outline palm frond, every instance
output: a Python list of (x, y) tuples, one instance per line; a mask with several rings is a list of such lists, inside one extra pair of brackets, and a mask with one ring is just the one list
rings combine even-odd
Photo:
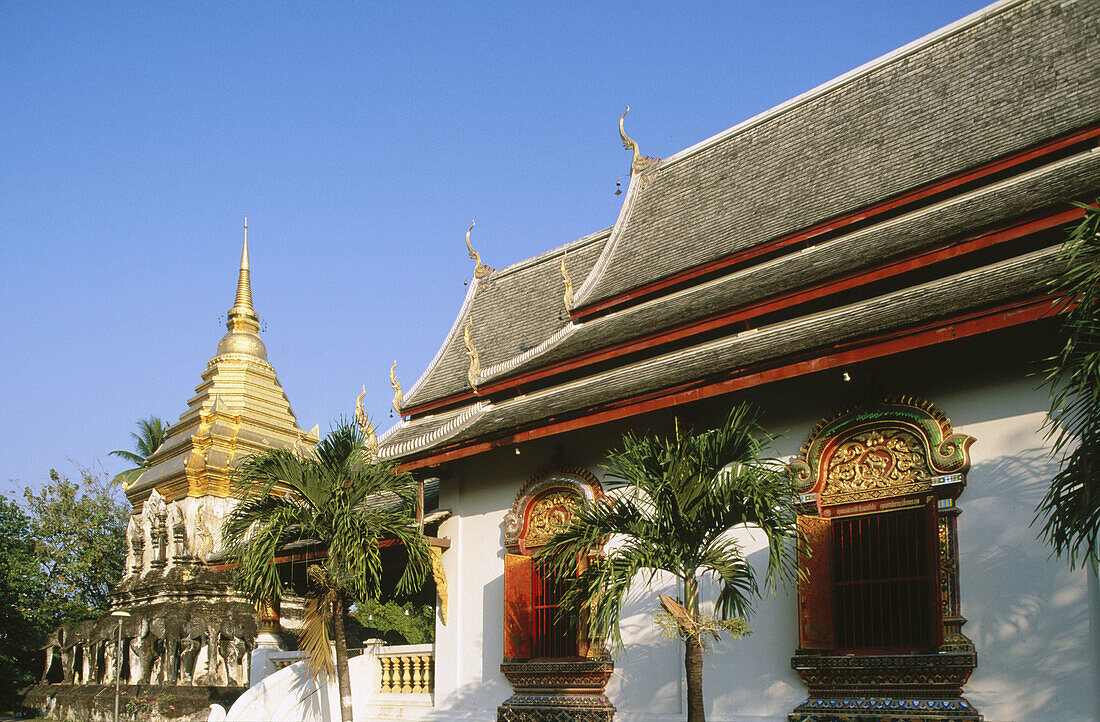
[(408, 560), (397, 586), (399, 595), (419, 588), (432, 566), (426, 543), (412, 516), (415, 482), (408, 473), (398, 473), (393, 462), (373, 462), (364, 452), (358, 430), (351, 424), (337, 424), (312, 452), (298, 454), (286, 449), (274, 449), (244, 458), (233, 477), (233, 494), (240, 500), (223, 523), (223, 538), (229, 559), (238, 564), (235, 586), (254, 600), (271, 602), (280, 599), (283, 589), (274, 562), (279, 551), (292, 541), (313, 540), (328, 548), (325, 558), (307, 569), (310, 581), (303, 646), (310, 654), (312, 673), (321, 675), (332, 671), (331, 647), (334, 604), (339, 599), (377, 600), (382, 593), (383, 565), (379, 543), (384, 539), (396, 539), (408, 552)]
[(135, 451), (118, 450), (110, 451), (109, 455), (117, 456), (135, 465), (135, 468), (126, 470), (115, 476), (110, 483), (126, 487), (133, 483), (149, 465), (148, 459), (163, 443), (167, 434), (167, 425), (160, 417), (153, 416), (138, 421), (139, 433), (130, 432), (135, 444)]
[(115, 486), (127, 487), (134, 483), (146, 470), (144, 467), (138, 467), (122, 471), (111, 480), (111, 484)]
[(139, 466), (143, 465), (145, 460), (144, 457), (132, 452), (124, 450), (116, 450), (109, 452), (109, 455), (116, 456)]
[[(642, 437), (627, 433), (621, 449), (608, 454), (607, 472), (618, 481), (606, 499), (577, 508), (569, 524), (555, 535), (538, 555), (558, 577), (572, 580), (562, 600), (559, 613), (574, 619), (586, 617), (592, 639), (609, 635), (617, 650), (622, 644), (618, 623), (626, 596), (633, 585), (651, 586), (661, 571), (692, 585), (699, 574), (713, 574), (721, 583), (716, 609), (723, 620), (749, 616), (752, 599), (760, 594), (760, 586), (731, 530), (745, 525), (761, 529), (769, 541), (769, 564), (764, 586), (765, 590), (793, 577), (795, 521), (791, 483), (779, 464), (764, 457), (766, 447), (774, 439), (758, 425), (756, 412), (746, 404), (735, 407), (721, 426), (700, 432), (679, 430), (670, 438)], [(603, 553), (585, 568), (579, 563), (603, 546)]]
[(335, 675), (335, 662), (331, 644), (332, 636), (332, 609), (333, 595), (331, 590), (326, 590), (322, 593), (308, 598), (304, 606), (302, 634), (300, 638), (302, 651), (307, 653), (307, 660), (311, 675), (318, 679), (327, 679)]
[(1035, 521), (1043, 521), (1039, 535), (1046, 539), (1056, 555), (1066, 556), (1073, 569), (1079, 560), (1100, 557), (1100, 473), (1098, 433), (1100, 426), (1100, 212), (1096, 207), (1077, 203), (1087, 211), (1082, 221), (1071, 228), (1059, 256), (1064, 265), (1063, 274), (1051, 282), (1051, 290), (1058, 295), (1057, 309), (1062, 313), (1061, 325), (1062, 349), (1048, 361), (1044, 382), (1049, 391), (1051, 403), (1046, 422), (1047, 438), (1052, 440), (1052, 454), (1059, 459), (1060, 469), (1052, 480), (1050, 488), (1037, 508)]

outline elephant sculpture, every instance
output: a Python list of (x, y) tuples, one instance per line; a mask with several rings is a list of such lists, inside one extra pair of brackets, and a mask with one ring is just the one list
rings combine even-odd
[(68, 625), (64, 625), (55, 629), (51, 632), (42, 648), (45, 653), (45, 664), (40, 682), (44, 684), (48, 682), (48, 676), (53, 664), (55, 653), (60, 657), (61, 650), (67, 634)]
[(250, 638), (248, 631), (248, 626), (243, 619), (238, 617), (222, 623), (220, 631), (220, 653), (221, 671), (219, 671), (219, 680), (224, 679), (226, 684), (237, 686), (246, 686), (248, 682), (248, 670), (246, 657), (255, 635), (254, 630)]
[(179, 681), (180, 665), (180, 647), (181, 637), (184, 633), (185, 622), (178, 617), (155, 617), (150, 624), (150, 629), (154, 637), (160, 640), (161, 654), (159, 681), (163, 684), (175, 684)]
[(150, 624), (148, 619), (143, 618), (138, 621), (137, 629), (130, 641), (130, 684), (148, 684), (152, 671), (153, 661), (155, 657), (155, 638), (150, 632)]
[(194, 617), (182, 626), (180, 641), (179, 665), (178, 680), (180, 684), (191, 684), (194, 680), (195, 667), (197, 658), (202, 645), (202, 639), (207, 627), (206, 621), (200, 617)]

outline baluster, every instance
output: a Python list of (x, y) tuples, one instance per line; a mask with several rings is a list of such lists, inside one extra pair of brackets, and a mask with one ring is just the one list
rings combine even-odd
[(393, 690), (391, 689), (392, 681), (392, 658), (385, 656), (380, 656), (379, 660), (381, 667), (381, 684), (380, 693), (389, 693)]
[(411, 682), (411, 657), (405, 656), (400, 657), (401, 669), (401, 682), (402, 682), (400, 691), (403, 693), (411, 693), (412, 689)]
[(418, 655), (410, 657), (410, 664), (412, 671), (411, 693), (422, 693), (422, 684), (421, 657)]

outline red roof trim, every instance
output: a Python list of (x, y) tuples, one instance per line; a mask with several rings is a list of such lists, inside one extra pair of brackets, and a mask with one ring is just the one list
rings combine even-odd
[[(917, 255), (860, 271), (737, 309), (718, 316), (671, 328), (486, 384), (480, 387), (478, 395), (483, 397), (557, 375), (739, 323), (746, 323), (757, 317), (823, 298), (830, 295), (985, 249), (1068, 223), (1083, 217), (1084, 209), (1074, 208), (1069, 210), (1033, 219), (1025, 223), (982, 232), (948, 244), (929, 249)], [(402, 410), (405, 415), (425, 413), (475, 397), (470, 391)]]
[(638, 301), (661, 290), (783, 248), (807, 241), (817, 236), (898, 208), (984, 177), (1036, 159), (1069, 146), (1100, 136), (1100, 125), (1094, 125), (1060, 138), (1005, 157), (970, 170), (924, 186), (882, 202), (865, 207), (771, 241), (685, 270), (635, 288), (629, 291), (584, 307), (574, 309), (571, 315), (574, 320), (584, 320)]
[(422, 458), (400, 464), (403, 471), (433, 466), (503, 447), (584, 428), (803, 375), (853, 364), (1036, 321), (1053, 315), (1052, 297), (1044, 296), (968, 313), (888, 334), (836, 346), (829, 352), (797, 360), (789, 359), (787, 364), (768, 368), (739, 369), (727, 373), (724, 379), (688, 383), (645, 395), (622, 400), (589, 409), (585, 415), (548, 423), (487, 441), (472, 440)]

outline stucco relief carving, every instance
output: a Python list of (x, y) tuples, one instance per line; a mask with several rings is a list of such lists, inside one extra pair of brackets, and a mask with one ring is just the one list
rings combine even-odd
[(188, 542), (188, 530), (183, 506), (178, 502), (173, 502), (169, 507), (167, 521), (171, 536), (173, 562), (180, 563), (189, 561), (190, 555), (190, 546)]
[(209, 526), (206, 521), (207, 514), (196, 515), (196, 531), (197, 543), (196, 552), (198, 557), (204, 561), (208, 560), (213, 553), (215, 548), (215, 540)]
[(931, 474), (919, 440), (911, 434), (897, 429), (877, 429), (857, 434), (840, 443), (827, 463), (825, 473), (825, 484), (821, 493), (823, 501), (846, 499), (856, 500), (879, 496), (877, 492), (889, 490), (890, 494), (902, 494), (918, 491), (928, 487)]
[(559, 491), (549, 493), (536, 500), (530, 507), (528, 515), (527, 533), (525, 539), (527, 545), (538, 545), (547, 542), (556, 533), (569, 523), (580, 501), (579, 495), (572, 491)]
[(128, 565), (127, 576), (134, 574), (140, 574), (143, 569), (144, 553), (144, 517), (141, 513), (131, 515), (127, 525), (128, 553)]
[(504, 520), (505, 546), (511, 551), (525, 553), (529, 547), (537, 546), (546, 542), (558, 528), (568, 522), (573, 510), (583, 501), (592, 503), (603, 496), (599, 481), (585, 469), (571, 468), (554, 471), (539, 475), (524, 485)]
[(167, 503), (161, 494), (154, 489), (144, 504), (144, 514), (148, 530), (148, 537), (150, 544), (150, 567), (163, 567), (167, 560)]

